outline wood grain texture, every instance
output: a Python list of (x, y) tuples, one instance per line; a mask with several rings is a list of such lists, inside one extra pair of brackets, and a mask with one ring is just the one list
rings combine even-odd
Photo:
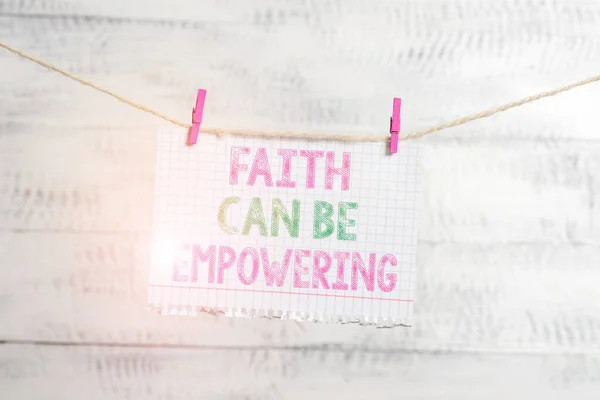
[[(423, 151), (423, 216), (419, 233), (423, 240), (434, 242), (456, 241), (486, 244), (501, 242), (520, 243), (551, 243), (555, 241), (583, 243), (597, 243), (600, 238), (596, 196), (599, 180), (595, 173), (600, 146), (594, 142), (566, 142), (559, 145), (538, 141), (517, 144), (461, 143), (431, 143)], [(0, 127), (0, 174), (3, 178), (0, 193), (0, 230), (89, 232), (118, 232), (150, 235), (153, 199), (155, 143), (152, 132), (121, 128), (76, 128), (64, 129), (23, 124), (11, 124)]]
[(413, 399), (504, 399), (508, 398), (581, 399), (596, 399), (599, 386), (600, 361), (597, 355), (547, 355), (535, 356), (498, 354), (480, 355), (465, 353), (376, 352), (311, 349), (301, 351), (275, 350), (210, 350), (182, 351), (158, 349), (121, 349), (6, 346), (0, 349), (0, 385), (16, 398), (63, 399), (68, 390), (69, 398), (104, 399), (260, 399), (296, 399), (336, 397), (344, 398)]
[(600, 327), (600, 316), (595, 312), (600, 306), (596, 288), (600, 273), (595, 266), (600, 258), (597, 246), (509, 245), (484, 246), (423, 243), (418, 253), (422, 267), (417, 284), (419, 308), (415, 315), (415, 326), (410, 329), (380, 329), (347, 325), (299, 323), (293, 321), (233, 319), (208, 315), (196, 317), (164, 317), (146, 312), (146, 293), (148, 241), (142, 237), (131, 235), (64, 233), (2, 233), (0, 256), (9, 263), (0, 283), (0, 308), (4, 322), (0, 327), (0, 337), (14, 339), (98, 342), (191, 344), (205, 346), (278, 346), (350, 345), (379, 350), (400, 349), (537, 352), (576, 351), (600, 351), (597, 338)]
[[(419, 275), (413, 329), (379, 329), (349, 325), (300, 324), (292, 321), (231, 319), (205, 315), (195, 318), (167, 318), (145, 313), (148, 240), (150, 236), (156, 131), (165, 124), (2, 50), (0, 64), (0, 339), (120, 343), (165, 343), (200, 346), (203, 350), (87, 348), (0, 345), (0, 391), (15, 399), (46, 398), (304, 398), (323, 394), (349, 397), (422, 398), (590, 398), (598, 389), (600, 241), (600, 140), (597, 133), (600, 86), (594, 85), (423, 139), (423, 212), (420, 224)], [(209, 126), (385, 133), (393, 96), (403, 96), (403, 131), (418, 129), (597, 74), (600, 69), (600, 3), (581, 0), (422, 1), (310, 0), (97, 1), (0, 0), (0, 39), (181, 120), (189, 120), (196, 87), (209, 89), (204, 123)]]

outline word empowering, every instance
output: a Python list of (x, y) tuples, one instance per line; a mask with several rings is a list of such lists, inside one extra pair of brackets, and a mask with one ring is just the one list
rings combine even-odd
[[(251, 285), (255, 283), (262, 269), (265, 285), (283, 287), (291, 265), (293, 270), (292, 287), (297, 288), (319, 288), (345, 291), (349, 290), (358, 291), (359, 274), (367, 291), (375, 291), (375, 283), (382, 292), (391, 292), (396, 286), (398, 276), (394, 273), (385, 273), (385, 266), (397, 266), (397, 260), (395, 256), (387, 254), (378, 258), (375, 253), (369, 253), (367, 265), (359, 252), (336, 251), (332, 253), (323, 250), (295, 249), (286, 249), (282, 261), (272, 261), (266, 248), (245, 247), (239, 254), (229, 246), (223, 245), (219, 246), (211, 245), (204, 249), (199, 245), (184, 245), (184, 251), (191, 251), (191, 266), (187, 261), (177, 264), (173, 270), (173, 282), (198, 282), (198, 273), (201, 263), (208, 263), (208, 283), (224, 284), (226, 272), (232, 267), (237, 266), (237, 279), (245, 285)], [(335, 262), (336, 280), (330, 284), (327, 275)], [(350, 267), (350, 287), (346, 280), (347, 263)], [(246, 261), (250, 261), (251, 268), (249, 273), (246, 272)]]

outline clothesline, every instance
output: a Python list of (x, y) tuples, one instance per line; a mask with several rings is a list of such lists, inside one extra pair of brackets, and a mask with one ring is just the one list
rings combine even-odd
[[(415, 139), (437, 132), (491, 116), (495, 114), (565, 92), (581, 86), (600, 81), (600, 74), (568, 85), (513, 101), (501, 106), (495, 107), (425, 129), (401, 135), (400, 140)], [(320, 140), (333, 140), (351, 142), (387, 142), (390, 138), (390, 134), (356, 134), (301, 131), (272, 131), (245, 129), (228, 129), (200, 127), (200, 132), (208, 134), (223, 135), (229, 134), (258, 137), (302, 138)], [(191, 124), (180, 121), (161, 112), (136, 102), (85, 79), (74, 75), (37, 57), (28, 54), (0, 41), (0, 46), (21, 57), (31, 61), (112, 97), (127, 105), (156, 116), (173, 124), (186, 128), (190, 128)]]

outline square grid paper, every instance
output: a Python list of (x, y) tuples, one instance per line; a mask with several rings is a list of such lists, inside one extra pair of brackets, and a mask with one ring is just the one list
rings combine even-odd
[[(398, 154), (388, 155), (386, 143), (356, 143), (294, 139), (272, 139), (251, 137), (200, 135), (197, 144), (191, 147), (185, 144), (185, 132), (181, 130), (165, 130), (158, 133), (157, 175), (150, 277), (148, 296), (151, 309), (170, 314), (193, 314), (200, 310), (215, 309), (230, 315), (257, 316), (284, 316), (321, 321), (358, 321), (369, 323), (410, 324), (416, 271), (417, 225), (420, 190), (419, 144), (415, 141), (400, 141)], [(283, 286), (266, 285), (262, 258), (256, 280), (251, 284), (243, 284), (238, 275), (238, 263), (225, 270), (223, 283), (210, 282), (208, 261), (198, 263), (197, 278), (193, 277), (191, 248), (198, 244), (204, 252), (212, 245), (216, 247), (215, 260), (218, 269), (219, 246), (231, 246), (238, 256), (246, 247), (268, 250), (269, 262), (278, 261), (283, 264), (286, 249), (310, 251), (310, 256), (301, 260), (301, 266), (307, 268), (301, 279), (310, 283), (308, 289), (294, 286), (295, 257), (293, 252)], [(335, 168), (341, 168), (343, 151), (351, 153), (350, 189), (341, 191), (341, 175), (334, 176), (333, 190), (325, 190), (325, 158), (317, 159), (314, 190), (306, 187), (307, 158), (300, 156), (300, 150), (317, 150), (335, 153)], [(368, 269), (370, 253), (376, 253), (374, 290), (369, 291), (359, 271), (357, 291), (351, 288), (352, 257), (345, 263), (344, 280), (349, 290), (334, 290), (331, 285), (336, 281), (338, 260), (333, 253), (337, 251), (359, 253)], [(300, 200), (300, 220), (299, 237), (292, 238), (281, 220), (277, 237), (271, 237), (272, 198), (280, 198), (288, 214), (292, 216), (292, 199)], [(335, 231), (331, 236), (321, 239), (313, 239), (314, 204), (316, 200), (328, 201), (334, 208)], [(331, 268), (326, 275), (330, 288), (312, 288), (313, 253), (322, 249), (332, 257)], [(268, 235), (262, 237), (257, 226), (253, 226), (248, 235), (241, 234), (252, 197), (261, 197)], [(260, 174), (253, 187), (247, 184), (257, 148), (266, 148), (274, 186), (268, 187)], [(356, 241), (344, 241), (337, 238), (338, 202), (357, 202), (359, 208), (348, 211), (347, 218), (356, 220), (355, 226), (348, 228), (348, 232), (356, 234)], [(383, 292), (378, 285), (378, 267), (381, 257), (387, 254), (395, 255), (398, 266), (385, 265), (384, 273), (397, 275), (396, 287), (390, 292)], [(295, 188), (276, 187), (276, 183), (282, 176), (282, 158), (277, 154), (277, 149), (297, 149), (298, 155), (291, 160), (291, 179), (297, 183)], [(247, 165), (247, 171), (239, 171), (237, 186), (229, 183), (231, 147), (249, 147), (251, 154), (241, 154), (239, 163)], [(231, 196), (240, 197), (239, 203), (229, 205), (226, 215), (226, 223), (237, 228), (239, 233), (227, 234), (218, 225), (219, 208), (224, 199)], [(250, 276), (253, 269), (252, 257), (247, 257), (242, 267), (246, 277)], [(174, 267), (184, 278), (174, 282)]]

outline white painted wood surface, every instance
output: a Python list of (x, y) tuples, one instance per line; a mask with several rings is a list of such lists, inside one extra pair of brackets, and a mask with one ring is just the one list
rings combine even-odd
[[(419, 276), (414, 327), (392, 329), (213, 317), (171, 318), (145, 312), (147, 252), (151, 215), (155, 132), (163, 122), (0, 50), (0, 340), (43, 342), (39, 344), (0, 344), (0, 399), (77, 399), (342, 398), (597, 398), (600, 391), (600, 139), (600, 86), (591, 86), (424, 139), (423, 219), (420, 223)], [(403, 96), (403, 130), (410, 131), (596, 74), (600, 71), (600, 2), (582, 0), (406, 1), (150, 0), (0, 0), (0, 40), (185, 121), (189, 119), (196, 88), (207, 87), (206, 126), (386, 132), (393, 96)], [(99, 343), (151, 344), (160, 343), (196, 345), (197, 349), (107, 347)]]

